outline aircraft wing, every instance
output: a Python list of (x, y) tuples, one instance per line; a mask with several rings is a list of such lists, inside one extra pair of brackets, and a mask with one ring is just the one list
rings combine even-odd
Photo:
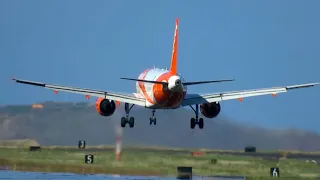
[(226, 92), (207, 94), (202, 95), (198, 94), (187, 94), (181, 104), (183, 106), (187, 106), (197, 104), (216, 102), (227, 100), (237, 99), (242, 102), (242, 98), (265, 95), (271, 95), (276, 96), (276, 94), (281, 93), (287, 92), (287, 91), (295, 89), (312, 87), (316, 85), (319, 85), (320, 83), (310, 83), (308, 84), (302, 84), (289, 86), (277, 87), (266, 88), (256, 89), (237, 91)]
[(81, 94), (86, 96), (90, 96), (104, 98), (111, 100), (123, 102), (142, 106), (145, 106), (145, 100), (143, 97), (136, 94), (125, 94), (109, 92), (104, 91), (100, 90), (87, 89), (74, 87), (70, 87), (61, 85), (48, 84), (40, 82), (36, 82), (32, 81), (18, 79), (12, 78), (16, 83), (26, 84), (29, 85), (41, 87), (54, 90), (56, 92), (61, 91), (73, 93), (77, 94)]

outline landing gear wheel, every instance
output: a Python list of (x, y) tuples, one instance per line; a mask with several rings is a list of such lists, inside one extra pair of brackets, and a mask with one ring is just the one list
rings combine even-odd
[(155, 115), (155, 111), (153, 108), (152, 113), (152, 117), (150, 119), (150, 126), (153, 122), (154, 125), (156, 125), (156, 119)]
[(200, 118), (198, 124), (200, 129), (203, 129), (204, 125), (204, 123), (203, 118)]
[(193, 129), (195, 128), (196, 123), (195, 118), (191, 118), (190, 123), (190, 128)]
[(190, 104), (190, 106), (193, 110), (194, 111), (196, 116), (195, 118), (191, 118), (190, 123), (190, 128), (192, 129), (196, 128), (195, 127), (197, 123), (199, 125), (199, 129), (203, 129), (204, 125), (204, 123), (203, 118), (198, 118), (199, 116), (199, 104), (196, 104), (196, 108), (194, 109)]
[(134, 117), (130, 117), (129, 119), (129, 116), (130, 110), (133, 108), (134, 104), (131, 105), (131, 107), (129, 107), (129, 103), (125, 103), (125, 107), (126, 117), (122, 117), (121, 120), (121, 127), (124, 128), (128, 122), (130, 128), (133, 128), (134, 126)]
[(127, 122), (127, 119), (124, 117), (122, 117), (121, 120), (121, 127), (125, 127)]
[(150, 118), (150, 126), (153, 122), (154, 125), (156, 125), (156, 119), (157, 118), (154, 117)]
[(130, 128), (133, 128), (134, 126), (134, 117), (130, 117), (128, 123)]

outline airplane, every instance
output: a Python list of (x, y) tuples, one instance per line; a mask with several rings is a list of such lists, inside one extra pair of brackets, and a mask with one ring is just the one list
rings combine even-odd
[(284, 93), (290, 90), (312, 87), (320, 84), (319, 82), (314, 83), (302, 84), (287, 86), (255, 89), (207, 94), (191, 94), (187, 93), (187, 86), (209, 83), (214, 83), (235, 81), (233, 79), (202, 81), (197, 81), (193, 82), (185, 81), (177, 69), (178, 58), (178, 31), (179, 19), (176, 17), (175, 25), (170, 70), (155, 68), (150, 68), (145, 70), (139, 75), (137, 79), (131, 78), (119, 78), (121, 79), (135, 81), (136, 83), (136, 93), (119, 93), (108, 91), (65, 86), (32, 81), (12, 78), (16, 83), (20, 83), (30, 85), (41, 87), (54, 90), (55, 95), (60, 91), (62, 91), (84, 95), (88, 99), (92, 96), (97, 98), (95, 103), (97, 112), (103, 116), (112, 116), (116, 108), (120, 106), (120, 102), (125, 103), (125, 117), (121, 117), (121, 127), (125, 127), (128, 123), (130, 128), (134, 128), (135, 117), (130, 117), (130, 110), (136, 105), (152, 110), (152, 117), (150, 117), (150, 125), (156, 125), (156, 120), (155, 111), (159, 109), (167, 110), (190, 106), (196, 115), (190, 119), (190, 128), (194, 129), (197, 124), (201, 130), (204, 126), (204, 122), (203, 118), (199, 118), (199, 104), (201, 114), (207, 118), (215, 118), (221, 111), (220, 101), (237, 99), (242, 103), (243, 98), (256, 96), (269, 95), (275, 96), (279, 93)]

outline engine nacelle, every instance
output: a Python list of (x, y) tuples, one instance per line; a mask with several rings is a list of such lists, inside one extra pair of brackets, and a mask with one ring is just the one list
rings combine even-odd
[(107, 99), (102, 98), (98, 98), (96, 101), (96, 110), (100, 115), (105, 116), (110, 116), (115, 112), (116, 106), (115, 102), (112, 99), (111, 101)]
[(219, 102), (215, 102), (211, 103), (205, 103), (200, 105), (200, 110), (203, 116), (207, 117), (208, 118), (213, 118), (217, 116), (220, 112), (221, 108)]

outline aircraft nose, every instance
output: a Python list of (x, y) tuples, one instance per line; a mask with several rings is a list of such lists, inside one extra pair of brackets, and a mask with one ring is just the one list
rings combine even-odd
[(175, 85), (178, 86), (181, 84), (181, 80), (179, 79), (178, 78), (175, 82)]

